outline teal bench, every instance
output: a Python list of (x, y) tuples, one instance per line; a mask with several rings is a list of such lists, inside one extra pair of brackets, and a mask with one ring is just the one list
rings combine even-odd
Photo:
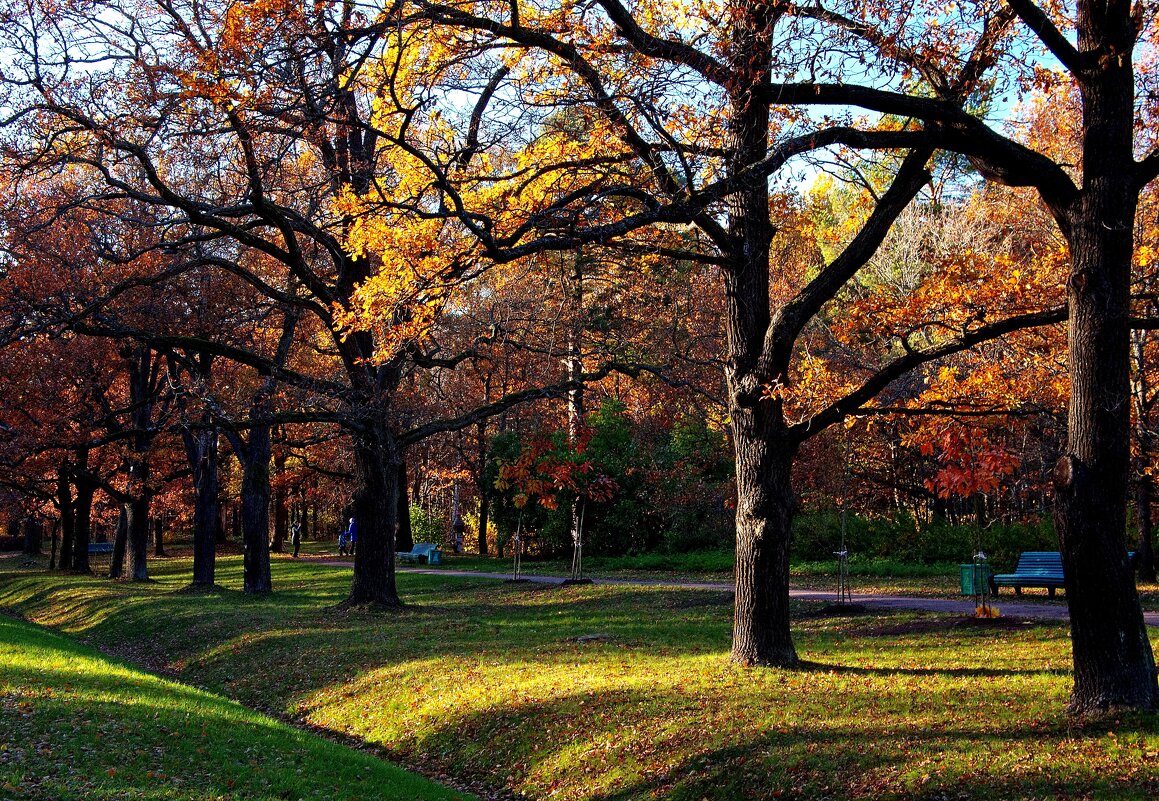
[[(990, 577), (990, 587), (993, 594), (997, 596), (999, 587), (1006, 586), (1013, 587), (1019, 596), (1023, 587), (1046, 588), (1050, 597), (1054, 597), (1056, 589), (1065, 587), (1061, 554), (1057, 552), (1021, 552), (1014, 572), (1009, 574), (995, 574)], [(1127, 552), (1128, 563), (1133, 567), (1136, 552)]]
[(436, 544), (430, 543), (415, 543), (411, 551), (405, 552), (396, 552), (396, 560), (406, 562), (418, 562), (430, 564), (441, 564), (441, 552)]
[(1054, 597), (1056, 589), (1064, 587), (1064, 578), (1062, 561), (1060, 552), (1021, 552), (1014, 573), (992, 575), (990, 581), (993, 594), (998, 595), (998, 588), (1006, 586), (1014, 588), (1016, 595), (1021, 595), (1022, 587), (1041, 588), (1047, 589), (1050, 597)]
[(110, 542), (101, 543), (93, 542), (88, 545), (87, 550), (89, 554), (111, 554), (113, 550), (114, 544)]

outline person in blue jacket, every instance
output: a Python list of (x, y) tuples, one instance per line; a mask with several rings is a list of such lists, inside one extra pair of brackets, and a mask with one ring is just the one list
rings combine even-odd
[(348, 527), (345, 533), (350, 555), (354, 555), (356, 550), (357, 536), (357, 523), (355, 518), (351, 516)]

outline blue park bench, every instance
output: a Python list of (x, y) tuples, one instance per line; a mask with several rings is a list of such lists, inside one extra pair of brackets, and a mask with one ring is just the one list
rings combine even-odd
[(87, 549), (89, 554), (111, 554), (113, 550), (114, 544), (111, 542), (89, 542)]
[(1047, 588), (1050, 597), (1054, 597), (1056, 588), (1064, 587), (1064, 578), (1061, 554), (1057, 552), (1043, 552), (1029, 551), (1020, 553), (1014, 573), (992, 575), (990, 581), (993, 594), (997, 595), (999, 587), (1008, 586), (1014, 588), (1016, 595), (1021, 595), (1022, 587)]
[(441, 564), (441, 552), (437, 544), (429, 543), (415, 543), (411, 551), (405, 552), (396, 552), (396, 560), (408, 562), (414, 561), (430, 564)]
[[(1020, 553), (1014, 573), (992, 575), (990, 579), (992, 593), (997, 596), (999, 587), (1005, 586), (1014, 587), (1016, 595), (1020, 595), (1023, 587), (1046, 588), (1050, 597), (1054, 597), (1056, 589), (1064, 587), (1064, 575), (1061, 554), (1057, 552), (1039, 552), (1029, 551)], [(1134, 559), (1134, 551), (1127, 554), (1129, 562)]]

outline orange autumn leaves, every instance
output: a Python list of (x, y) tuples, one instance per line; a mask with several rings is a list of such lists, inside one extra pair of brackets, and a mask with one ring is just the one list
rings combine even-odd
[(942, 430), (936, 440), (921, 442), (920, 449), (923, 456), (936, 456), (939, 468), (935, 476), (925, 482), (926, 488), (943, 498), (954, 496), (965, 498), (997, 490), (1003, 478), (1013, 474), (1023, 461), (1015, 451), (993, 440), (982, 426), (953, 423)]
[(546, 509), (558, 509), (561, 494), (580, 497), (599, 503), (611, 501), (619, 487), (616, 481), (610, 476), (597, 472), (592, 462), (584, 456), (593, 434), (592, 428), (583, 427), (579, 439), (573, 446), (561, 447), (545, 434), (534, 437), (514, 458), (500, 463), (495, 488), (501, 492), (514, 491), (512, 500), (516, 508), (522, 509), (532, 502), (537, 502)]

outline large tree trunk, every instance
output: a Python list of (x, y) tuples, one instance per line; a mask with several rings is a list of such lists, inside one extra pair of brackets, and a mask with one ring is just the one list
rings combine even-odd
[(269, 543), (270, 468), (271, 448), (269, 426), (256, 425), (250, 429), (248, 442), (243, 452), (237, 454), (243, 468), (241, 495), (241, 523), (244, 553), (243, 560), (243, 591), (248, 594), (264, 594), (272, 591)]
[(148, 486), (149, 464), (143, 453), (144, 446), (138, 455), (128, 463), (130, 501), (125, 505), (127, 528), (127, 553), (129, 558), (130, 576), (133, 581), (149, 581), (147, 565), (149, 529), (150, 493)]
[(130, 575), (133, 581), (149, 581), (147, 566), (149, 530), (150, 495), (146, 494), (132, 500), (126, 507), (127, 514), (128, 548)]
[(791, 528), (795, 502), (790, 477), (795, 448), (787, 442), (779, 442), (762, 430), (763, 418), (769, 409), (736, 408), (733, 413), (733, 432), (736, 455), (737, 506), (736, 583), (735, 611), (731, 657), (735, 662), (750, 666), (794, 666), (798, 661), (790, 630), (789, 603), (789, 560)]
[[(788, 560), (793, 502), (789, 471), (796, 448), (785, 436), (782, 401), (765, 393), (767, 384), (787, 377), (769, 374), (761, 358), (770, 323), (769, 276), (770, 243), (774, 232), (770, 219), (767, 181), (761, 177), (728, 199), (730, 247), (724, 271), (727, 311), (725, 324), (728, 360), (726, 370), (737, 471), (736, 592), (732, 660), (745, 665), (792, 666), (798, 663), (788, 623)], [(765, 157), (768, 146), (768, 109), (752, 96), (752, 90), (769, 79), (772, 27), (776, 12), (760, 4), (744, 4), (734, 16), (731, 61), (739, 77), (730, 97), (729, 135), (733, 153), (728, 169), (734, 174)]]
[(352, 585), (347, 604), (372, 604), (393, 607), (401, 606), (395, 579), (395, 548), (394, 537), (397, 523), (398, 497), (398, 478), (401, 455), (392, 435), (383, 422), (368, 420), (365, 428), (352, 436), (356, 470), (356, 485), (353, 502), (358, 534)]
[(129, 385), (131, 399), (134, 405), (132, 416), (135, 433), (131, 442), (132, 450), (126, 461), (129, 501), (123, 505), (126, 514), (127, 544), (131, 578), (135, 581), (148, 581), (147, 566), (150, 510), (152, 490), (149, 485), (150, 469), (148, 453), (156, 431), (153, 415), (164, 386), (162, 375), (162, 359), (146, 346), (125, 347), (123, 355), (126, 359), (130, 378)]
[[(1073, 649), (1074, 681), (1070, 709), (1082, 713), (1124, 708), (1153, 709), (1159, 707), (1159, 691), (1154, 660), (1126, 552), (1125, 517), (1130, 463), (1129, 296), (1137, 190), (1133, 184), (1133, 79), (1130, 54), (1131, 31), (1108, 29), (1104, 7), (1080, 2), (1080, 50), (1087, 52), (1121, 52), (1124, 58), (1100, 58), (1100, 67), (1083, 80), (1084, 147), (1082, 191), (1072, 215), (1069, 236), (1072, 263), (1069, 281), (1068, 359), (1071, 382), (1067, 451), (1056, 465), (1054, 480), (1057, 498), (1056, 521), (1064, 564)], [(1130, 27), (1125, 11), (1120, 22)]]

